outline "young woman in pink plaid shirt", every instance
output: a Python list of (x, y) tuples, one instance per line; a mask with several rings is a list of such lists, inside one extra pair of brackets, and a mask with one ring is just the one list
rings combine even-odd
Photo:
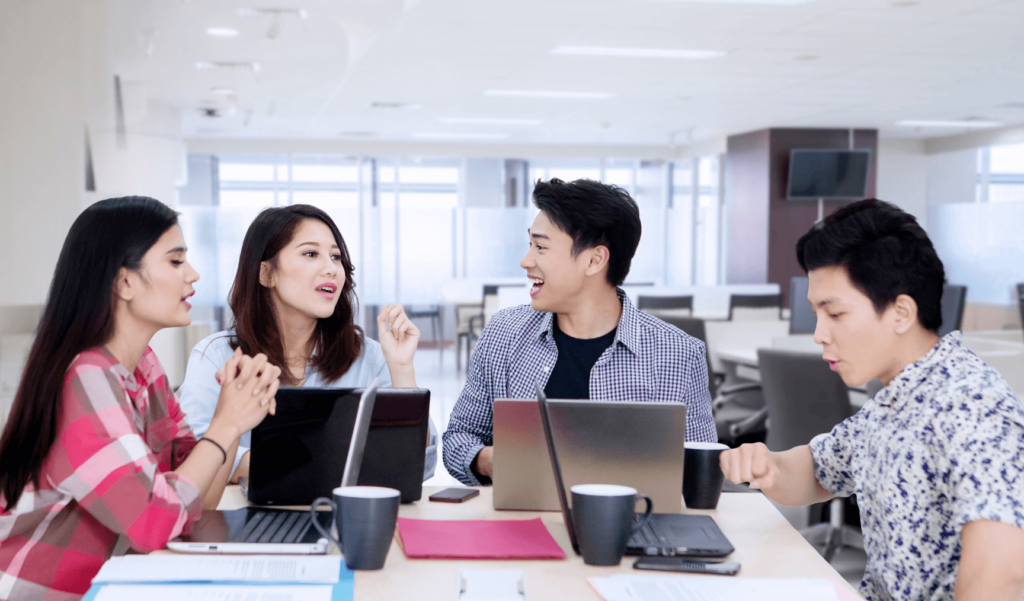
[(197, 441), (148, 342), (158, 330), (190, 324), (188, 299), (199, 276), (186, 259), (186, 249), (176, 213), (158, 201), (141, 196), (105, 200), (86, 209), (72, 225), (60, 255), (46, 305), (0, 445), (0, 599), (73, 600), (83, 595), (106, 558), (131, 548), (143, 552), (163, 548), (169, 540), (189, 530), (204, 508), (216, 507), (230, 473), (240, 436), (273, 412), (280, 371), (263, 356), (245, 357), (239, 350), (227, 363), (216, 412), (203, 439)]

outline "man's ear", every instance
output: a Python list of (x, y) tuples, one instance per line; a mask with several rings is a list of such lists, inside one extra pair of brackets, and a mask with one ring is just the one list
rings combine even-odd
[(137, 281), (133, 287), (131, 273), (127, 268), (122, 267), (119, 271), (114, 282), (114, 291), (118, 298), (126, 302), (133, 300), (137, 292)]
[(263, 261), (260, 265), (260, 269), (259, 280), (261, 285), (268, 288), (272, 287), (272, 269), (268, 261)]
[(599, 245), (584, 251), (588, 261), (587, 268), (585, 272), (588, 276), (596, 275), (608, 267), (610, 252), (607, 246)]
[(892, 306), (895, 318), (895, 332), (898, 334), (904, 334), (910, 330), (913, 325), (919, 322), (918, 315), (918, 307), (915, 300), (909, 295), (905, 294), (899, 294), (895, 300)]

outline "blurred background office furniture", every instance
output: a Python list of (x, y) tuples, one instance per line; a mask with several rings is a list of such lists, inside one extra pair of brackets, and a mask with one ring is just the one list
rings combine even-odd
[(782, 308), (783, 294), (758, 294), (754, 295), (742, 294), (734, 294), (730, 296), (728, 319), (752, 320), (783, 319)]
[[(816, 435), (831, 431), (833, 427), (852, 415), (848, 389), (840, 376), (815, 354), (774, 349), (758, 349), (758, 356), (764, 397), (768, 418), (768, 431), (766, 444), (771, 451), (778, 452), (809, 443)], [(826, 561), (831, 561), (837, 549), (843, 545), (864, 548), (860, 532), (845, 523), (846, 498), (836, 498), (829, 502), (829, 523), (811, 526), (800, 533), (813, 545), (821, 545), (821, 552)]]
[[(409, 319), (422, 318), (426, 318), (430, 320), (431, 328), (431, 337), (439, 349), (443, 349), (444, 342), (443, 315), (441, 305), (434, 304), (422, 307), (412, 306), (406, 309), (406, 314)], [(440, 339), (437, 337), (440, 333)]]
[(645, 296), (638, 297), (637, 309), (654, 314), (664, 311), (671, 311), (673, 315), (677, 314), (684, 315), (683, 311), (688, 311), (688, 314), (692, 314), (693, 308), (693, 295), (673, 296)]
[[(457, 329), (456, 334), (456, 369), (461, 370), (461, 355), (463, 342), (466, 346), (466, 356), (467, 368), (471, 348), (482, 333), (483, 323), (482, 317), (483, 312), (483, 304), (456, 304), (455, 309)], [(481, 317), (479, 320), (473, 318)]]
[(946, 284), (943, 287), (943, 292), (941, 300), (941, 308), (942, 324), (937, 331), (938, 335), (942, 336), (956, 330), (961, 330), (967, 294), (967, 286)]
[(1018, 303), (1022, 324), (1024, 324), (1024, 283), (1018, 283), (1016, 287), (1017, 293)]
[(789, 300), (790, 304), (790, 334), (813, 334), (817, 323), (817, 318), (812, 306), (807, 299), (809, 281), (807, 276), (798, 276), (791, 279)]

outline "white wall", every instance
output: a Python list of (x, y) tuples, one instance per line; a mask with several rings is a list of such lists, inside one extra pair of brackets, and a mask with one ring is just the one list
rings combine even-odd
[(55, 265), (67, 231), (78, 212), (84, 189), (83, 46), (83, 13), (91, 3), (57, 0), (34, 0), (30, 2), (6, 2), (0, 25), (0, 80), (4, 83), (0, 98), (0, 230), (0, 305), (37, 305), (44, 302)]
[[(133, 113), (125, 146), (120, 146), (114, 132), (113, 87), (114, 68), (109, 59), (105, 22), (109, 12), (119, 8), (107, 0), (35, 0), (4, 3), (4, 15), (0, 24), (0, 142), (0, 316), (24, 314), (24, 306), (37, 307), (45, 302), (53, 272), (68, 229), (83, 207), (107, 197), (131, 194), (151, 195), (174, 206), (177, 184), (183, 183), (185, 153), (180, 134), (180, 113), (172, 106), (142, 103), (148, 110)], [(173, 382), (179, 381), (184, 368), (181, 331), (169, 331), (154, 339), (153, 346)], [(97, 192), (85, 192), (85, 149), (87, 128), (92, 145)], [(0, 330), (0, 334), (33, 331), (35, 327), (19, 317)]]
[(888, 139), (879, 139), (878, 149), (876, 194), (878, 198), (893, 203), (905, 211), (915, 216), (923, 228), (928, 229), (928, 172), (929, 158), (926, 153), (924, 143), (918, 140)]

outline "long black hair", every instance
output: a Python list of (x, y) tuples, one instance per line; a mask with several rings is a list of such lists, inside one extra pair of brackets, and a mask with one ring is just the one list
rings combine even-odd
[(74, 358), (82, 351), (108, 343), (114, 332), (115, 284), (121, 268), (138, 269), (144, 256), (166, 231), (177, 224), (177, 213), (155, 199), (144, 197), (123, 197), (101, 201), (84, 210), (71, 226), (58, 259), (45, 308), (0, 443), (0, 487), (5, 511), (12, 510), (30, 481), (38, 488), (43, 464), (57, 436), (65, 374)]
[[(311, 362), (326, 381), (334, 381), (344, 375), (361, 353), (364, 342), (362, 329), (355, 323), (357, 304), (353, 282), (354, 267), (345, 242), (336, 224), (326, 212), (310, 205), (299, 204), (263, 210), (249, 227), (243, 241), (237, 272), (230, 294), (230, 307), (234, 316), (235, 337), (231, 345), (251, 356), (263, 352), (273, 365), (286, 366), (282, 339), (270, 290), (259, 283), (261, 262), (270, 261), (275, 265), (280, 251), (290, 243), (303, 221), (314, 220), (324, 223), (330, 230), (338, 247), (345, 278), (334, 312), (330, 317), (318, 319), (313, 336), (314, 352)], [(300, 382), (285, 368), (279, 377), (283, 385), (296, 385)]]

